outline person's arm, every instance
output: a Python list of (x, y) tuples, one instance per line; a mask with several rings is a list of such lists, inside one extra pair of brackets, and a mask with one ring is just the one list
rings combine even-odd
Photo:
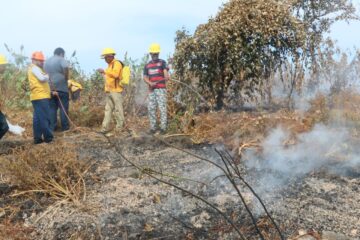
[(154, 86), (156, 83), (150, 81), (148, 74), (148, 70), (147, 69), (145, 65), (143, 75), (143, 79), (149, 86), (150, 87)]
[(146, 66), (145, 65), (143, 72), (143, 79), (145, 82), (145, 83), (149, 84), (149, 79)]
[(35, 76), (40, 82), (45, 82), (49, 81), (49, 75), (42, 72), (40, 68), (38, 67), (33, 67), (32, 70), (32, 72)]
[(65, 80), (68, 81), (69, 79), (69, 68), (67, 67), (68, 68), (64, 68), (64, 72)]
[(61, 62), (61, 68), (62, 66), (64, 76), (66, 81), (68, 81), (69, 77), (69, 63), (64, 59), (62, 59)]
[(169, 70), (169, 69), (166, 62), (164, 60), (163, 63), (163, 70), (165, 81), (168, 81), (170, 79)]
[(149, 81), (149, 77), (145, 75), (144, 74), (143, 79), (145, 82), (146, 83), (149, 85), (152, 83)]
[(122, 73), (122, 64), (120, 62), (116, 61), (113, 63), (113, 67), (110, 67), (105, 70), (104, 71), (105, 75), (108, 77), (116, 79), (119, 78), (121, 79)]

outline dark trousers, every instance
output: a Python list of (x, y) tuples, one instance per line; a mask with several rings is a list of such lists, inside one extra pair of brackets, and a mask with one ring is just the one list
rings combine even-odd
[(49, 99), (41, 99), (39, 100), (33, 100), (32, 103), (34, 109), (33, 116), (33, 127), (34, 143), (40, 143), (44, 141), (47, 142), (51, 142), (53, 138), (53, 136), (52, 132), (50, 128), (50, 114)]
[(79, 100), (80, 96), (80, 90), (76, 90), (75, 92), (71, 92), (70, 97), (71, 95), (71, 100), (75, 102), (75, 101)]
[(6, 119), (5, 115), (0, 111), (0, 139), (4, 136), (9, 129)]
[[(54, 132), (57, 126), (57, 114), (59, 108), (60, 110), (61, 130), (64, 131), (68, 130), (70, 128), (68, 119), (66, 115), (67, 113), (68, 115), (69, 105), (69, 94), (65, 92), (58, 92), (59, 98), (56, 96), (52, 96), (50, 100), (50, 106), (51, 122), (50, 127)], [(63, 108), (65, 109), (66, 113), (65, 115)], [(60, 97), (60, 102), (59, 100)]]

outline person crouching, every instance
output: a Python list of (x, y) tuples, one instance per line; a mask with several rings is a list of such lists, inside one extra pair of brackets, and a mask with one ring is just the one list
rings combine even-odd
[(34, 144), (39, 144), (44, 142), (48, 143), (53, 140), (53, 134), (50, 128), (50, 107), (49, 103), (51, 95), (50, 96), (49, 76), (44, 72), (43, 67), (44, 62), (45, 58), (42, 52), (34, 52), (32, 55), (32, 63), (29, 67), (28, 72), (28, 76), (30, 87), (30, 99), (32, 103), (34, 111), (33, 114), (33, 126)]

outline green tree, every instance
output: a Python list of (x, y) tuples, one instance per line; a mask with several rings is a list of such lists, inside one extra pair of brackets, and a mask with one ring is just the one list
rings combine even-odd
[(0, 101), (7, 106), (15, 107), (24, 108), (30, 107), (31, 105), (29, 98), (30, 91), (27, 76), (27, 67), (29, 63), (29, 58), (25, 56), (23, 46), (20, 47), (20, 51), (18, 52), (9, 47), (7, 44), (4, 44), (6, 49), (11, 55), (14, 60), (14, 64), (10, 63), (7, 67), (4, 73), (0, 78)]
[(184, 32), (178, 32), (176, 40), (176, 51), (174, 55), (174, 67), (179, 77), (184, 78), (190, 71), (198, 80), (198, 85), (205, 97), (213, 101), (218, 109), (223, 107), (224, 93), (231, 80), (238, 80), (238, 91), (243, 91), (249, 99), (254, 96), (255, 91), (259, 90), (263, 84), (263, 80), (285, 58), (290, 56), (296, 57), (298, 48), (304, 43), (304, 32), (301, 24), (291, 13), (291, 9), (286, 2), (274, 0), (265, 1), (259, 0), (233, 0), (223, 6), (223, 7), (215, 18), (211, 18), (207, 24), (201, 25), (197, 28), (195, 34), (191, 36)]

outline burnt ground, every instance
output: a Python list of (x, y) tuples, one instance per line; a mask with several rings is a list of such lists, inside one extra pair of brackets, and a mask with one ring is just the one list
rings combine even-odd
[[(80, 155), (85, 159), (90, 159), (92, 164), (86, 179), (86, 197), (79, 207), (69, 202), (60, 202), (48, 201), (44, 195), (38, 199), (25, 199), (16, 205), (18, 210), (12, 221), (24, 223), (25, 227), (33, 230), (22, 239), (239, 239), (239, 237), (227, 222), (211, 207), (189, 195), (148, 176), (147, 172), (153, 173), (162, 179), (177, 185), (206, 199), (232, 219), (248, 239), (258, 239), (250, 219), (239, 197), (219, 169), (189, 154), (164, 144), (159, 138), (147, 135), (110, 137), (111, 145), (104, 136), (90, 132), (63, 136), (65, 141), (76, 144)], [(299, 230), (312, 231), (336, 236), (332, 239), (360, 239), (360, 178), (357, 169), (340, 176), (324, 170), (311, 173), (289, 182), (285, 187), (272, 192), (270, 196), (263, 196), (265, 204), (287, 238), (297, 236)], [(220, 158), (214, 150), (223, 146), (207, 145), (195, 145), (185, 137), (178, 136), (161, 138), (165, 141), (220, 164)], [(241, 186), (246, 202), (250, 206), (266, 239), (278, 239), (276, 232), (250, 192), (245, 187)], [(11, 200), (10, 196), (16, 187), (1, 183), (0, 188), (0, 207), (6, 206)], [(241, 171), (250, 184), (256, 184), (256, 178), (253, 174), (254, 170), (243, 167), (240, 162)], [(1, 154), (9, 154), (11, 149), (23, 143), (1, 143)], [(120, 156), (120, 152), (145, 171), (141, 172)], [(0, 216), (4, 218), (5, 213)]]
[(349, 176), (340, 176), (325, 172), (319, 172), (310, 174), (298, 184), (290, 184), (287, 191), (284, 195), (281, 204), (275, 204), (273, 207), (277, 210), (277, 214), (285, 214), (284, 223), (288, 226), (300, 226), (304, 229), (315, 229), (320, 232), (327, 231), (331, 231), (344, 234), (355, 239), (359, 239), (360, 229), (360, 207), (359, 209), (360, 200), (359, 193), (360, 179)]

